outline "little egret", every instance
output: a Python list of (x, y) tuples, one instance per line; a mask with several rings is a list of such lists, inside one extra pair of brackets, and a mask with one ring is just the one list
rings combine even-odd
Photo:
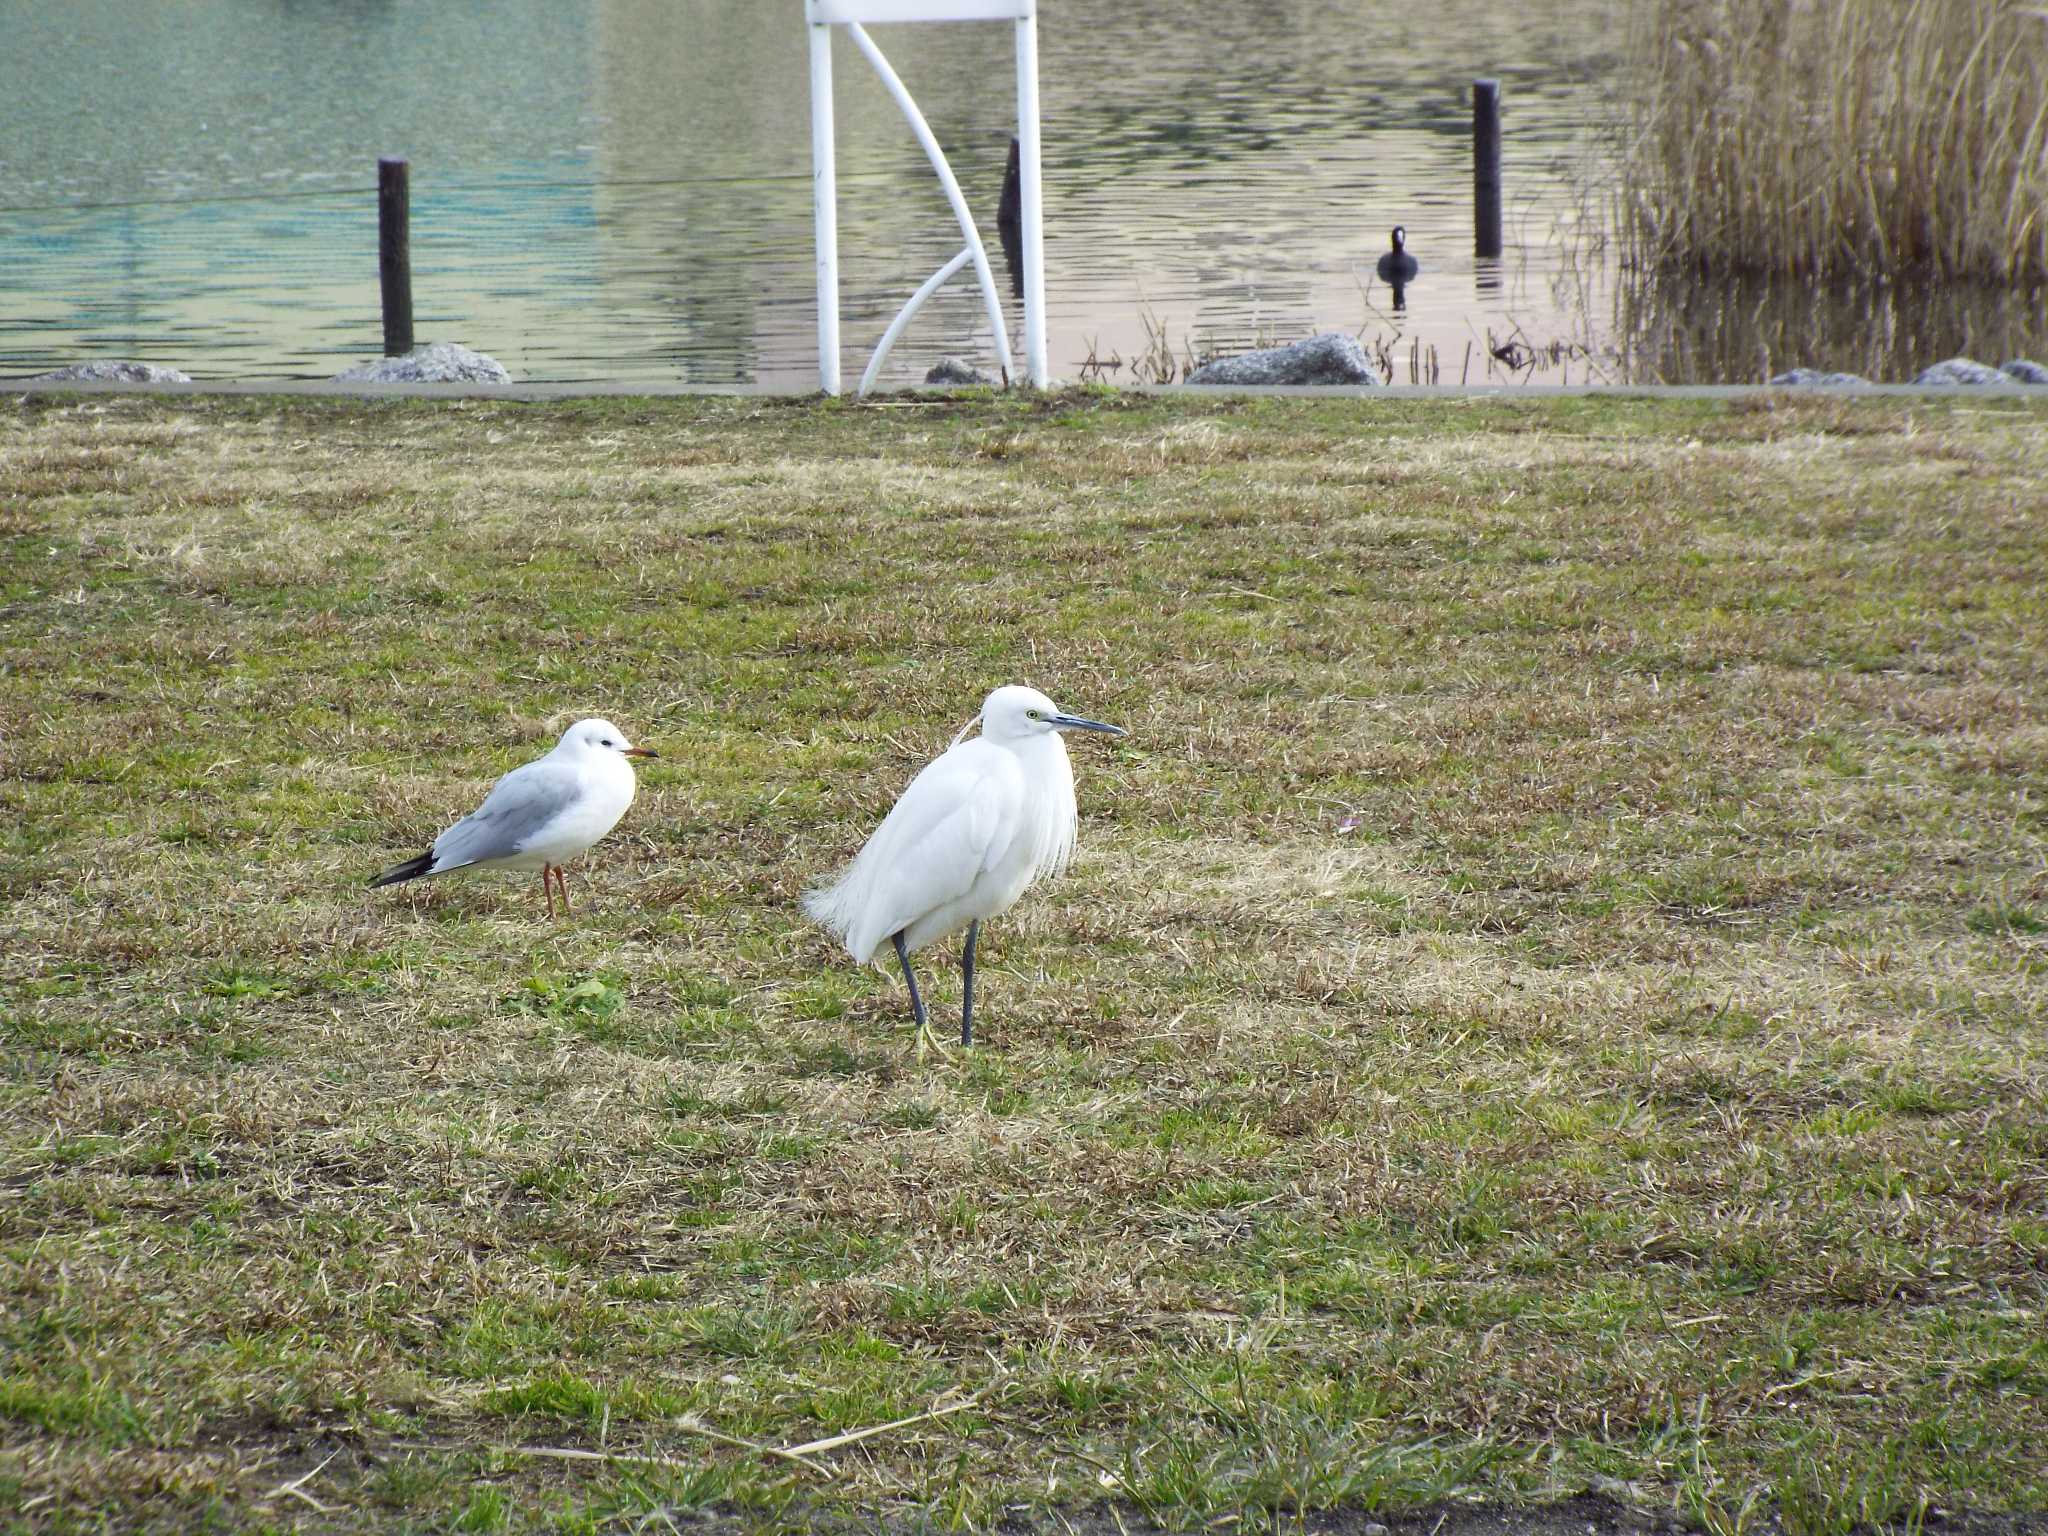
[(809, 891), (803, 902), (809, 916), (839, 937), (856, 963), (868, 963), (884, 938), (892, 943), (905, 977), (921, 1043), (930, 1034), (909, 953), (965, 927), (961, 1043), (971, 1046), (975, 944), (980, 920), (1006, 911), (1039, 876), (1057, 874), (1070, 861), (1076, 841), (1077, 813), (1071, 765), (1061, 733), (1077, 729), (1124, 736), (1122, 728), (1062, 713), (1046, 695), (1029, 687), (1005, 686), (992, 691), (981, 708), (982, 734), (956, 743), (919, 773), (837, 882)]
[(1378, 258), (1376, 270), (1381, 279), (1395, 285), (1404, 285), (1414, 279), (1419, 271), (1419, 262), (1405, 250), (1405, 226), (1396, 225), (1391, 231), (1391, 249)]
[(628, 758), (656, 758), (657, 752), (633, 746), (616, 726), (603, 719), (585, 719), (571, 726), (548, 755), (510, 771), (498, 780), (479, 808), (440, 834), (428, 852), (382, 872), (368, 883), (374, 888), (468, 867), (540, 868), (550, 917), (554, 917), (554, 883), (560, 887), (565, 915), (570, 907), (562, 862), (591, 848), (617, 824), (635, 797), (636, 778)]

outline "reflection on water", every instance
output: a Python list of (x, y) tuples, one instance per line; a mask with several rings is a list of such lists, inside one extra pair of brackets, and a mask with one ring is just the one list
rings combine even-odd
[[(379, 346), (373, 163), (384, 152), (411, 156), (416, 319), (423, 339), (459, 340), (501, 358), (518, 378), (809, 387), (815, 382), (807, 70), (799, 6), (782, 0), (195, 0), (165, 8), (112, 0), (0, 0), (0, 372), (26, 372), (87, 356), (133, 356), (208, 376), (327, 376)], [(1401, 8), (1287, 0), (1042, 0), (1049, 331), (1055, 373), (1120, 363), (1113, 377), (1331, 327), (1358, 332), (1396, 379), (1758, 378), (1763, 358), (1899, 376), (1946, 354), (2048, 353), (2041, 300), (1877, 292), (1829, 306), (1810, 294), (1633, 290), (1575, 224), (1620, 0), (1438, 0), (1423, 27)], [(910, 290), (958, 249), (943, 197), (889, 97), (845, 45), (838, 50), (842, 284), (849, 379)], [(941, 136), (991, 244), (1014, 103), (1010, 31), (998, 25), (875, 29)], [(1509, 251), (1499, 262), (1471, 258), (1469, 80), (1481, 74), (1503, 79)], [(958, 279), (929, 306), (890, 360), (888, 383), (913, 381), (941, 353), (989, 354), (978, 296)], [(1374, 267), (1396, 222), (1422, 266), (1398, 306)]]
[(1906, 381), (1931, 362), (1962, 354), (1996, 366), (2015, 358), (2039, 358), (2048, 350), (2044, 292), (1933, 283), (1870, 283), (1823, 291), (1798, 282), (1667, 280), (1624, 285), (1618, 289), (1612, 335), (1628, 350), (1618, 364), (1629, 381), (1760, 379), (1799, 365), (1855, 373), (1875, 381)]

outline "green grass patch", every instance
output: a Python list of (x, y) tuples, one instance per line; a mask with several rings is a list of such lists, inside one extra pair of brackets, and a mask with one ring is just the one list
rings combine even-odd
[[(1824, 1536), (1960, 1513), (2048, 1512), (2048, 1236), (2040, 1171), (2048, 1162), (2048, 704), (2048, 408), (2025, 400), (1166, 400), (1081, 390), (1047, 400), (422, 402), (16, 397), (0, 443), (0, 1497), (32, 1527), (277, 1529), (302, 1518), (379, 1531), (836, 1527), (994, 1529), (1014, 1512), (1254, 1531), (1607, 1489), (1715, 1532)], [(853, 965), (798, 909), (994, 685), (1012, 680), (1133, 733), (1076, 742), (1078, 861), (983, 931), (973, 1049), (919, 1052), (900, 976)], [(573, 911), (549, 922), (530, 875), (472, 871), (376, 892), (363, 885), (591, 712), (660, 750), (622, 827), (569, 871)], [(957, 941), (918, 956), (939, 1035), (959, 1009)], [(792, 1459), (776, 1452), (888, 1423), (892, 1429)]]

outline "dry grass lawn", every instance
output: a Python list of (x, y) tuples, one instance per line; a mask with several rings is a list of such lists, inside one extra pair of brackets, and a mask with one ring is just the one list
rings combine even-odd
[[(948, 1528), (1054, 1512), (1254, 1529), (1319, 1509), (1398, 1511), (1457, 1497), (1529, 1502), (1594, 1488), (1730, 1535), (1776, 1522), (1803, 1536), (2048, 1503), (2048, 409), (2023, 401), (1170, 401), (1086, 395), (848, 405), (732, 399), (547, 405), (17, 397), (0, 418), (0, 1507), (26, 1528), (665, 1529), (706, 1511), (765, 1527), (871, 1516)], [(1016, 679), (1133, 734), (1074, 742), (1083, 824), (1078, 867), (985, 931), (977, 1048), (918, 1060), (899, 982), (846, 964), (795, 906), (995, 684)], [(574, 920), (548, 924), (533, 876), (473, 875), (372, 893), (363, 884), (586, 712), (662, 750), (622, 828), (571, 874)], [(940, 1018), (958, 1006), (949, 948), (924, 967)]]

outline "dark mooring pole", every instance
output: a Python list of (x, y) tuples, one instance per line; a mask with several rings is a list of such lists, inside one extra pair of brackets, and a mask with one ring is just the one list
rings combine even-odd
[(414, 350), (413, 319), (409, 249), (409, 161), (400, 157), (385, 157), (379, 160), (379, 260), (383, 313), (384, 354), (398, 357)]
[(1013, 297), (1020, 299), (1024, 296), (1022, 261), (1020, 146), (1018, 138), (1013, 135), (1010, 139), (1005, 176), (1000, 196), (997, 219), (999, 234), (1007, 265), (1012, 277)]
[(1477, 79), (1473, 85), (1474, 206), (1475, 220), (1475, 255), (1484, 258), (1501, 256), (1503, 245), (1502, 236), (1500, 94), (1498, 79)]

